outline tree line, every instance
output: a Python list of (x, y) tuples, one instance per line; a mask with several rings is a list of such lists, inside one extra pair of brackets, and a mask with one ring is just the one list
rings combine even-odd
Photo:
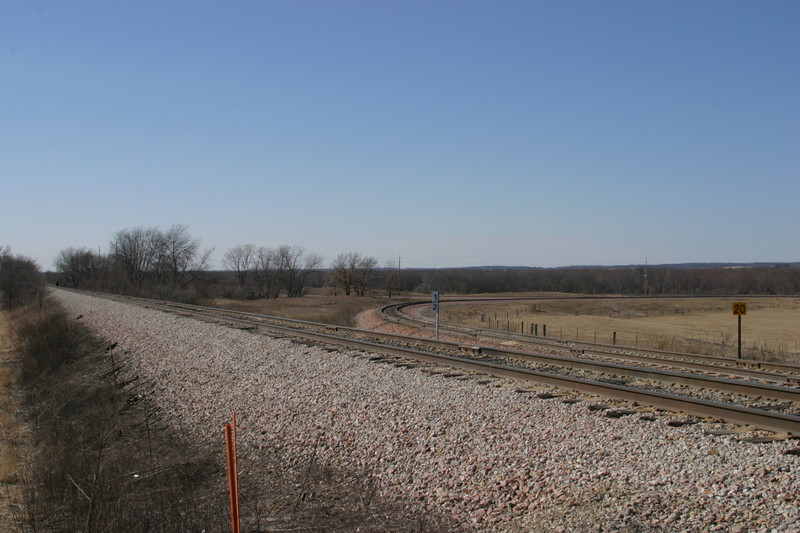
[(667, 266), (648, 267), (645, 274), (644, 267), (613, 268), (609, 267), (542, 269), (534, 268), (437, 269), (404, 271), (402, 278), (404, 290), (412, 286), (419, 292), (438, 290), (451, 294), (509, 293), (520, 292), (554, 292), (588, 294), (607, 294), (669, 296), (687, 295), (706, 296), (735, 295), (800, 295), (800, 265), (779, 265), (770, 266), (730, 268), (718, 267), (679, 268)]
[(59, 252), (54, 262), (57, 275), (55, 282), (71, 287), (104, 291), (165, 297), (192, 300), (204, 290), (204, 275), (209, 269), (209, 258), (213, 249), (201, 249), (201, 240), (190, 233), (187, 226), (176, 224), (164, 230), (157, 227), (140, 227), (118, 230), (109, 243), (109, 252), (105, 254), (85, 247), (68, 247)]
[(213, 272), (209, 267), (210, 249), (201, 250), (201, 240), (190, 234), (187, 225), (174, 225), (165, 231), (157, 227), (125, 229), (118, 231), (109, 242), (109, 252), (105, 254), (85, 247), (70, 247), (60, 250), (54, 262), (56, 271), (55, 282), (69, 287), (191, 300), (195, 300), (214, 295), (243, 298), (301, 297), (309, 287), (324, 288), (332, 295), (355, 295), (364, 296), (373, 291), (385, 291), (390, 297), (400, 289), (396, 265), (388, 262), (386, 269), (379, 269), (377, 259), (354, 252), (342, 252), (326, 267), (321, 256), (298, 245), (283, 245), (273, 248), (248, 244), (235, 245), (225, 252), (222, 261), (225, 272)]
[[(70, 287), (159, 297), (189, 301), (197, 301), (212, 296), (212, 292), (223, 293), (234, 283), (238, 289), (235, 295), (241, 297), (277, 298), (281, 295), (292, 297), (301, 297), (310, 283), (319, 278), (318, 272), (323, 268), (321, 255), (307, 251), (301, 246), (282, 245), (276, 248), (256, 247), (252, 245), (237, 245), (226, 251), (222, 262), (229, 271), (222, 273), (210, 271), (209, 259), (213, 249), (201, 249), (201, 240), (190, 233), (187, 226), (176, 224), (165, 230), (155, 227), (140, 227), (123, 229), (114, 234), (109, 243), (109, 252), (105, 254), (85, 247), (68, 247), (59, 252), (54, 262), (56, 272), (55, 283)], [(355, 289), (365, 293), (362, 284)]]
[(233, 274), (240, 289), (254, 288), (257, 295), (263, 298), (278, 298), (283, 290), (288, 297), (302, 297), (310, 275), (322, 266), (322, 259), (317, 253), (307, 252), (300, 246), (282, 245), (276, 248), (260, 247), (251, 244), (234, 246), (224, 253), (223, 263)]
[(0, 247), (0, 300), (4, 309), (12, 310), (42, 299), (45, 285), (44, 277), (35, 261), (22, 255), (13, 254), (9, 246)]
[(324, 288), (335, 297), (340, 294), (364, 296), (374, 290), (385, 290), (390, 297), (398, 288), (396, 268), (390, 265), (389, 274), (378, 272), (378, 260), (370, 256), (363, 256), (356, 252), (344, 252), (339, 254), (326, 269), (320, 256), (314, 253), (306, 253), (302, 247), (284, 245), (277, 248), (257, 247), (251, 244), (233, 246), (223, 256), (223, 264), (233, 275), (237, 283), (239, 296), (245, 295), (276, 298), (283, 292), (290, 297), (301, 297), (306, 287)]
[[(57, 281), (72, 287), (156, 296), (190, 301), (215, 296), (254, 298), (300, 297), (310, 288), (318, 288), (333, 296), (380, 294), (391, 297), (399, 292), (427, 293), (435, 289), (450, 294), (545, 292), (666, 296), (681, 295), (800, 295), (800, 266), (796, 264), (775, 266), (682, 268), (665, 266), (558, 268), (507, 268), (503, 267), (399, 270), (396, 263), (389, 262), (381, 268), (376, 258), (355, 252), (342, 252), (326, 265), (321, 256), (300, 246), (257, 247), (252, 244), (235, 245), (225, 251), (222, 262), (225, 271), (211, 271), (209, 265), (210, 249), (201, 250), (201, 240), (190, 234), (187, 226), (174, 225), (167, 229), (137, 227), (118, 231), (111, 239), (107, 255), (85, 248), (70, 247), (60, 251), (55, 262)], [(8, 263), (6, 271), (22, 268)], [(19, 298), (13, 291), (6, 299)], [(12, 257), (7, 248), (4, 257)]]

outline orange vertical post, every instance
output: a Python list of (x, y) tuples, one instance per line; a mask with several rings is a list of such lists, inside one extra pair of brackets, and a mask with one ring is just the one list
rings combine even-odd
[(232, 533), (240, 533), (238, 499), (238, 474), (236, 468), (235, 437), (235, 430), (233, 425), (229, 423), (225, 425), (227, 452), (228, 472), (230, 492), (231, 515)]
[(238, 517), (239, 503), (238, 471), (238, 461), (237, 438), (237, 429), (236, 416), (235, 411), (232, 414), (232, 422), (233, 444), (234, 479), (235, 487), (236, 501), (235, 501)]

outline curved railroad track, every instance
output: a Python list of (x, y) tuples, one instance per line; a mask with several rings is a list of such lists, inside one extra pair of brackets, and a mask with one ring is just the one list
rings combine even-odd
[[(597, 409), (606, 409), (608, 416), (621, 416), (638, 413), (643, 417), (652, 416), (652, 410), (641, 410), (641, 406), (736, 424), (750, 426), (792, 436), (800, 436), (800, 388), (774, 384), (778, 373), (755, 370), (765, 383), (583, 359), (572, 345), (565, 348), (573, 351), (569, 357), (482, 346), (472, 343), (440, 341), (414, 336), (405, 336), (224, 309), (137, 298), (101, 295), (107, 297), (179, 314), (231, 324), (235, 327), (265, 331), (272, 334), (365, 351), (376, 354), (375, 360), (387, 360), (395, 364), (407, 364), (392, 358), (408, 360), (524, 382), (532, 382), (632, 404), (631, 408), (613, 409), (609, 406), (597, 405)], [(730, 395), (724, 402), (704, 397), (696, 391), (715, 391)], [(409, 320), (386, 307), (383, 314), (393, 313), (393, 320)], [(682, 394), (662, 390), (665, 383), (680, 389)], [(661, 384), (662, 389), (642, 386), (644, 382)], [(519, 392), (536, 392), (521, 386)], [(544, 392), (543, 397), (557, 396)], [(574, 398), (568, 402), (580, 401)]]
[[(510, 340), (523, 346), (563, 351), (595, 358), (602, 357), (633, 362), (640, 362), (648, 365), (670, 367), (744, 377), (791, 386), (800, 386), (800, 366), (787, 363), (746, 359), (735, 359), (717, 356), (629, 347), (586, 342), (500, 331), (494, 329), (476, 328), (450, 323), (440, 324), (440, 330), (460, 334), (466, 334), (478, 339), (501, 342)], [(390, 321), (429, 329), (433, 328), (434, 320), (418, 314), (405, 314), (404, 309), (419, 306), (429, 307), (429, 302), (417, 301), (384, 306), (381, 310), (383, 317)], [(456, 302), (469, 302), (481, 300), (460, 299)]]

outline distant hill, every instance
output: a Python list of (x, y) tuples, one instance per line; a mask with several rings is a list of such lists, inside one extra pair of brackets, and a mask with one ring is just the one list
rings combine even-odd
[[(648, 268), (694, 269), (710, 269), (733, 268), (795, 267), (800, 266), (800, 262), (786, 263), (788, 262), (766, 262), (744, 263), (707, 263), (699, 262), (697, 263), (656, 264), (647, 264)], [(644, 266), (643, 264), (637, 264), (635, 265), (599, 266), (585, 266), (563, 267), (566, 268), (584, 268), (595, 269), (618, 268), (638, 268)]]
[[(699, 262), (697, 263), (655, 264), (647, 264), (648, 268), (693, 269), (747, 268), (763, 268), (800, 267), (800, 262), (765, 262), (743, 263), (707, 263)], [(506, 266), (500, 265), (492, 265), (465, 267), (443, 267), (430, 270), (551, 270), (606, 269), (622, 269), (641, 268), (645, 264), (631, 264), (627, 265), (574, 265), (554, 267)], [(416, 268), (415, 270), (428, 270), (425, 268)]]

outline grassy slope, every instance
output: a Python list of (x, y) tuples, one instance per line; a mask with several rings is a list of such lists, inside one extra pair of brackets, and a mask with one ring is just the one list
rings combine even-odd
[(21, 465), (21, 458), (25, 455), (26, 429), (24, 424), (17, 415), (20, 404), (20, 397), (18, 383), (18, 359), (14, 347), (14, 339), (11, 331), (9, 313), (0, 312), (0, 496), (0, 530), (9, 530), (13, 511), (11, 503), (20, 499), (20, 494), (17, 473)]
[[(8, 468), (9, 477), (19, 476), (18, 492), (0, 492), (0, 500), (22, 511), (16, 515), (2, 514), (1, 531), (223, 531), (230, 528), (223, 425), (202, 442), (189, 442), (178, 431), (168, 408), (150, 403), (148, 391), (153, 384), (135, 380), (123, 370), (116, 387), (106, 341), (90, 337), (79, 321), (56, 310), (41, 313), (34, 309), (14, 322), (21, 338), (16, 356), (20, 362), (23, 411), (34, 429), (29, 436), (30, 447), (21, 467), (16, 460)], [(453, 531), (448, 517), (408, 513), (405, 506), (409, 503), (381, 500), (365, 473), (337, 471), (315, 461), (313, 449), (301, 457), (283, 456), (280, 435), (274, 435), (275, 442), (256, 459), (248, 458), (245, 477), (240, 478), (240, 500), (243, 531), (275, 530), (284, 531), (412, 531)], [(116, 364), (124, 367), (126, 354), (116, 354)]]

